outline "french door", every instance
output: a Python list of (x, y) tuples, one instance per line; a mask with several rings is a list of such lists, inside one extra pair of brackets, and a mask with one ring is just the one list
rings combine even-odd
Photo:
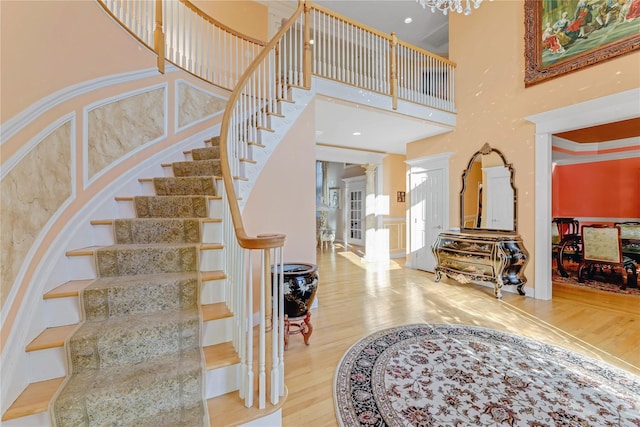
[(348, 199), (347, 222), (348, 241), (353, 245), (364, 246), (365, 242), (364, 229), (366, 205), (365, 194), (364, 188), (350, 188), (347, 195)]

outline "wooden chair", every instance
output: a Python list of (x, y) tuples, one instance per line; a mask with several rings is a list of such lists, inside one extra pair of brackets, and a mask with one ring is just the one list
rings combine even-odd
[(581, 248), (581, 240), (579, 234), (579, 222), (573, 218), (569, 218), (557, 217), (552, 220), (552, 256), (556, 257), (557, 269), (562, 277), (569, 277), (564, 267), (564, 263), (565, 257), (571, 259), (576, 262), (580, 262)]
[(623, 254), (636, 261), (636, 263), (640, 263), (640, 222), (623, 222), (621, 223), (615, 223), (615, 225), (620, 227), (620, 234), (622, 245)]
[(585, 273), (588, 278), (592, 279), (597, 268), (604, 272), (605, 269), (609, 269), (612, 275), (619, 267), (623, 276), (621, 286), (623, 290), (628, 286), (637, 287), (637, 264), (630, 258), (623, 256), (620, 235), (620, 228), (617, 226), (595, 225), (583, 226), (581, 230), (582, 242), (582, 258), (578, 273), (578, 278), (580, 282), (584, 282), (585, 278)]

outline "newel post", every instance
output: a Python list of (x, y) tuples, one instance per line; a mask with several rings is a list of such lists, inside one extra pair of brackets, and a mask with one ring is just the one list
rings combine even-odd
[(304, 33), (303, 68), (303, 72), (304, 84), (305, 88), (310, 88), (311, 86), (312, 65), (311, 50), (310, 30), (309, 21), (309, 15), (310, 7), (306, 0), (305, 0), (304, 7)]
[(154, 45), (154, 49), (157, 54), (157, 63), (158, 69), (161, 74), (164, 74), (165, 70), (165, 39), (162, 27), (163, 25), (162, 0), (156, 0), (155, 6), (155, 14)]
[(397, 78), (397, 54), (396, 49), (398, 41), (395, 33), (393, 31), (391, 34), (390, 47), (390, 59), (389, 63), (390, 69), (390, 95), (392, 98), (392, 108), (396, 111), (398, 107), (397, 86), (398, 83)]

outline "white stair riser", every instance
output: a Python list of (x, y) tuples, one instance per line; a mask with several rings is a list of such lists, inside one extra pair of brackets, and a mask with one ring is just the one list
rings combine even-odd
[(222, 222), (204, 222), (202, 228), (202, 243), (222, 243)]
[(208, 346), (227, 342), (232, 340), (233, 334), (232, 335), (233, 317), (221, 319), (203, 322), (202, 335), (202, 346)]
[(211, 249), (207, 250), (200, 250), (200, 270), (205, 271), (222, 270), (224, 266), (223, 259), (223, 255), (224, 251), (221, 249)]
[(217, 303), (225, 301), (225, 279), (216, 280), (206, 281), (202, 283), (201, 294), (201, 304), (210, 304)]
[(79, 323), (81, 319), (79, 299), (77, 296), (68, 296), (70, 297), (58, 298), (54, 298), (45, 300), (45, 320), (48, 327), (51, 327), (75, 324)]
[(117, 210), (118, 218), (132, 218), (136, 217), (134, 204), (132, 200), (117, 200)]
[(98, 224), (93, 226), (94, 245), (99, 246), (109, 246), (115, 243), (113, 228), (113, 224)]
[(67, 357), (64, 347), (57, 347), (47, 349), (32, 351), (27, 353), (29, 368), (30, 383), (37, 382), (66, 376), (67, 370)]
[(154, 183), (151, 179), (151, 181), (146, 180), (141, 182), (141, 193), (137, 194), (139, 195), (143, 195), (147, 196), (156, 195)]
[(240, 369), (240, 364), (236, 364), (234, 365), (207, 371), (205, 384), (206, 384), (205, 394), (207, 399), (219, 396), (239, 389)]
[(221, 199), (211, 199), (209, 202), (209, 218), (222, 218), (223, 214), (222, 203), (223, 203)]
[(163, 175), (161, 176), (168, 177), (172, 177), (174, 176), (173, 171), (173, 167), (170, 163), (169, 165), (163, 165)]
[(73, 272), (73, 280), (93, 279), (97, 277), (97, 271), (93, 255), (82, 255), (80, 256), (71, 256), (67, 257), (67, 266), (69, 270)]

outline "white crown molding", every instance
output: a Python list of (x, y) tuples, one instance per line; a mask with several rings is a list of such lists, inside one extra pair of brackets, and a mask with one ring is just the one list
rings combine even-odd
[(404, 162), (412, 167), (421, 166), (426, 163), (438, 162), (448, 160), (453, 154), (453, 152), (445, 152), (434, 155), (428, 156), (407, 160)]
[(640, 147), (640, 137), (634, 137), (611, 141), (588, 143), (578, 143), (555, 136), (552, 136), (552, 146), (560, 148), (575, 153), (601, 151), (613, 149), (619, 149), (631, 147)]
[(316, 160), (342, 163), (369, 164), (382, 164), (383, 159), (388, 155), (385, 153), (373, 152), (342, 147), (316, 144), (315, 148), (316, 154)]
[(607, 123), (640, 117), (640, 88), (637, 88), (568, 106), (525, 117), (525, 119), (536, 124), (536, 134), (551, 134), (594, 126)]
[[(157, 68), (149, 68), (151, 69), (140, 70), (103, 77), (73, 85), (60, 90), (39, 100), (24, 110), (0, 125), (0, 146), (10, 139), (32, 122), (46, 112), (65, 102), (89, 92), (101, 89), (110, 86), (157, 76), (159, 75)], [(167, 66), (165, 73), (175, 72), (179, 69), (174, 66)]]
[(570, 156), (565, 158), (553, 160), (553, 164), (559, 166), (589, 163), (618, 160), (623, 160), (633, 158), (640, 157), (640, 150), (632, 150), (630, 151), (624, 151), (602, 154), (588, 155)]

